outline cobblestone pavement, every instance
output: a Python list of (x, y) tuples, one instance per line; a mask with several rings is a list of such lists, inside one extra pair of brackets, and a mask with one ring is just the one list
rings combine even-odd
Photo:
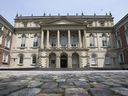
[(64, 72), (60, 71), (0, 71), (0, 96), (128, 96), (128, 71), (67, 71), (69, 72), (63, 71)]

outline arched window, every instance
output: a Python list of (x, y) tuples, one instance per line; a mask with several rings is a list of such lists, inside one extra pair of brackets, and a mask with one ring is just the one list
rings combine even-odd
[(21, 47), (25, 47), (26, 37), (26, 35), (24, 34), (22, 34), (21, 43)]
[(91, 47), (95, 46), (95, 38), (93, 34), (91, 32), (90, 37), (90, 47)]
[(36, 64), (37, 62), (37, 58), (35, 54), (33, 55), (32, 56), (32, 64)]
[(102, 36), (102, 46), (107, 46), (107, 37), (104, 33)]
[(73, 53), (72, 56), (72, 68), (79, 68), (79, 55), (77, 53)]
[(34, 35), (33, 47), (38, 47), (38, 42), (39, 42), (37, 34)]
[(23, 54), (20, 54), (19, 57), (19, 64), (23, 64), (24, 57)]
[(96, 64), (96, 60), (97, 62), (96, 58), (96, 54), (92, 54), (91, 59), (91, 64)]

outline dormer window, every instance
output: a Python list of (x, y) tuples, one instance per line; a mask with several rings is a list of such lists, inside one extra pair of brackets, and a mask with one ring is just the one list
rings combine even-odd
[(100, 22), (100, 25), (103, 26), (105, 25), (105, 22)]

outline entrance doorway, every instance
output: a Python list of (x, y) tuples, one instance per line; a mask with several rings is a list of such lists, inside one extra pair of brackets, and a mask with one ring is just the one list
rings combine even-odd
[(61, 58), (60, 63), (60, 67), (63, 68), (67, 68), (67, 54), (66, 53), (62, 53), (61, 56), (60, 60)]

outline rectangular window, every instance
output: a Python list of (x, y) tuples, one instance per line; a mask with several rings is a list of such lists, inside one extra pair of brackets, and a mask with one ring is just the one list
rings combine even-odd
[(96, 64), (96, 58), (92, 57), (91, 62), (91, 64)]
[(110, 64), (110, 58), (111, 57), (107, 56), (105, 58), (105, 64)]
[(117, 48), (121, 48), (121, 41), (119, 40), (117, 40)]
[(21, 47), (25, 47), (26, 37), (24, 34), (21, 39)]
[(33, 42), (33, 47), (38, 47), (38, 42)]
[(8, 55), (9, 54), (5, 53), (3, 55), (3, 61), (4, 63), (8, 63)]
[(126, 39), (127, 43), (128, 46), (128, 31), (126, 31), (125, 34)]
[(123, 54), (122, 52), (119, 56), (119, 62), (120, 64), (124, 64), (124, 59)]

